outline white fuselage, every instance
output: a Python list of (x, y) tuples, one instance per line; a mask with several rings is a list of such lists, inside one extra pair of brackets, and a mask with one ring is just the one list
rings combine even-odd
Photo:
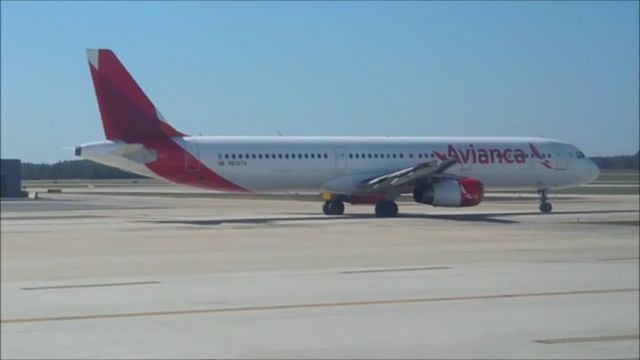
[[(447, 174), (474, 178), (482, 182), (486, 189), (503, 189), (526, 190), (556, 189), (574, 187), (590, 182), (598, 176), (597, 166), (583, 155), (575, 146), (545, 138), (403, 137), (220, 137), (194, 136), (190, 137), (176, 137), (171, 140), (199, 161), (190, 161), (188, 155), (184, 162), (184, 172), (197, 171), (204, 166), (236, 185), (247, 190), (259, 192), (322, 191), (351, 194), (362, 180), (400, 170), (424, 162), (454, 157), (460, 162), (447, 170)], [(111, 141), (103, 141), (82, 146), (82, 157), (144, 175), (165, 178), (145, 165), (145, 156), (122, 156), (120, 147), (132, 145)]]

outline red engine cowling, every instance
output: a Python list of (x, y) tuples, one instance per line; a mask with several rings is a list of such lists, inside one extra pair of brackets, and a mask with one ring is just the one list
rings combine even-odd
[(478, 205), (482, 201), (484, 194), (484, 189), (481, 182), (472, 178), (462, 178), (458, 179), (451, 179), (440, 181), (433, 183), (419, 186), (414, 189), (413, 195), (415, 202), (441, 207), (465, 207)]

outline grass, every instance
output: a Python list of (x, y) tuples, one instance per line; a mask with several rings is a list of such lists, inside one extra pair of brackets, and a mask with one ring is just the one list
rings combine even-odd
[(638, 184), (640, 180), (640, 172), (633, 170), (624, 171), (620, 170), (602, 170), (599, 177), (596, 179), (595, 183), (612, 182), (619, 183)]

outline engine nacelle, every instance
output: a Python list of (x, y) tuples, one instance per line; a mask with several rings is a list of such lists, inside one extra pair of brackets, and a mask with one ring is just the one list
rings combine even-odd
[(416, 202), (441, 207), (465, 207), (478, 205), (482, 201), (484, 194), (484, 189), (481, 182), (472, 178), (462, 178), (458, 179), (450, 179), (419, 186), (414, 189), (413, 197)]

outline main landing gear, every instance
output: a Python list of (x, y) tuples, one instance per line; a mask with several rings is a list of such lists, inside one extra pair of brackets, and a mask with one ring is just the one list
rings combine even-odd
[[(377, 217), (389, 218), (390, 217), (396, 217), (398, 214), (398, 208), (397, 204), (393, 201), (387, 200), (381, 200), (375, 204), (375, 213)], [(339, 200), (327, 200), (323, 205), (323, 213), (326, 215), (343, 215), (345, 208), (343, 201)]]
[(539, 210), (543, 213), (549, 213), (552, 211), (552, 207), (551, 203), (548, 202), (547, 192), (548, 191), (543, 189), (543, 190), (538, 191), (538, 193), (540, 197), (540, 201)]
[(342, 215), (344, 212), (344, 204), (342, 201), (336, 200), (329, 200), (324, 203), (323, 208), (323, 213), (326, 215)]
[(398, 214), (398, 208), (397, 204), (393, 201), (383, 200), (376, 203), (375, 208), (375, 213), (377, 217), (396, 217)]

